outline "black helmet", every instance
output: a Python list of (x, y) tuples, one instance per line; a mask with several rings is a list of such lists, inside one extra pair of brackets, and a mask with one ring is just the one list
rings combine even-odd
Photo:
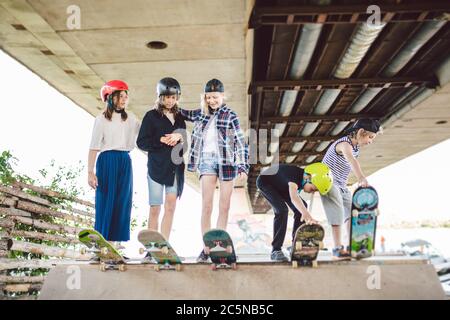
[(363, 129), (374, 133), (378, 133), (380, 130), (381, 124), (379, 120), (373, 119), (358, 119), (353, 125), (353, 126), (346, 130), (347, 135), (348, 134), (354, 131), (356, 131), (362, 128)]
[(211, 79), (206, 83), (204, 91), (205, 93), (214, 92), (224, 92), (224, 86), (222, 82), (220, 80), (216, 79)]
[(166, 96), (173, 95), (181, 95), (181, 90), (179, 82), (175, 79), (173, 78), (167, 77), (160, 80), (157, 85), (157, 93), (158, 97), (162, 95), (168, 95)]

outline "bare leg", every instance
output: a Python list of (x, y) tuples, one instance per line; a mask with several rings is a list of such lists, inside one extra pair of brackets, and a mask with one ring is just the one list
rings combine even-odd
[(339, 225), (332, 225), (332, 232), (334, 243), (334, 247), (338, 247), (342, 245), (341, 238), (341, 226)]
[(220, 191), (219, 210), (219, 214), (217, 222), (217, 228), (221, 229), (226, 230), (228, 222), (229, 212), (230, 206), (230, 202), (233, 189), (233, 181), (220, 181)]
[(148, 223), (148, 229), (158, 231), (159, 227), (159, 216), (161, 208), (161, 206), (150, 206), (149, 220)]
[(170, 234), (172, 227), (173, 220), (174, 214), (176, 207), (176, 198), (178, 196), (174, 193), (173, 193), (166, 194), (164, 209), (164, 215), (161, 224), (161, 232), (163, 236), (164, 236), (166, 240), (169, 240)]
[(202, 235), (211, 229), (211, 217), (213, 206), (214, 194), (217, 180), (217, 176), (209, 175), (204, 175), (201, 177), (202, 197), (202, 208), (201, 227)]

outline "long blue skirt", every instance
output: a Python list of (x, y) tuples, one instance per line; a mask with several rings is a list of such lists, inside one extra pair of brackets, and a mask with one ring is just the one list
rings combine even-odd
[(130, 238), (130, 223), (132, 203), (133, 185), (132, 167), (131, 160), (128, 152), (124, 151), (105, 151), (100, 154), (97, 160), (96, 167), (96, 173), (98, 181), (98, 186), (96, 189), (95, 206), (96, 212), (95, 229), (103, 235), (106, 240), (111, 241), (128, 241)]

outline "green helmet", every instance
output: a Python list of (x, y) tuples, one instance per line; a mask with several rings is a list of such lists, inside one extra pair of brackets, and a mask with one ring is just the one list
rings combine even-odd
[(333, 179), (329, 168), (326, 164), (319, 162), (313, 163), (305, 167), (304, 172), (307, 174), (311, 175), (311, 183), (319, 190), (320, 194), (325, 195), (330, 191), (333, 184)]

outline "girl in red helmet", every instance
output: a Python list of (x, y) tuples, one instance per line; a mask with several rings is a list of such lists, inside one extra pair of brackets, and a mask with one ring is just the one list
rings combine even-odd
[(100, 95), (102, 100), (106, 105), (106, 110), (96, 117), (92, 135), (88, 159), (88, 184), (96, 190), (95, 201), (96, 218), (95, 223), (95, 229), (101, 233), (106, 240), (119, 242), (130, 240), (130, 224), (133, 188), (132, 167), (129, 153), (134, 147), (140, 124), (135, 116), (126, 112), (126, 108), (128, 104), (128, 86), (125, 82), (118, 80), (113, 80), (105, 83), (101, 89)]

